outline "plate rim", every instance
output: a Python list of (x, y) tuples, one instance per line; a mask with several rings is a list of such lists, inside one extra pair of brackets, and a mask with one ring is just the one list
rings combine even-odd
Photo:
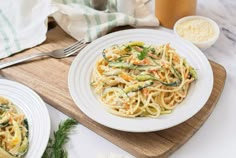
[[(24, 96), (35, 98), (35, 100), (37, 100), (42, 107), (45, 113), (45, 116), (44, 116), (48, 121), (46, 126), (45, 127), (44, 125), (42, 130), (44, 130), (45, 131), (43, 135), (45, 136), (45, 138), (44, 142), (41, 142), (40, 146), (42, 147), (39, 149), (37, 149), (37, 155), (33, 155), (33, 156), (42, 157), (43, 154), (46, 148), (50, 137), (51, 129), (51, 120), (50, 115), (45, 102), (44, 101), (39, 95), (39, 94), (29, 87), (24, 84), (20, 83), (16, 81), (5, 78), (0, 78), (0, 86), (3, 85), (9, 86), (10, 85), (14, 87), (14, 88), (23, 89), (27, 92), (31, 93)], [(29, 143), (29, 148), (25, 155), (23, 156), (26, 158), (28, 157), (27, 154), (28, 153), (30, 148), (30, 144)], [(14, 105), (16, 106), (22, 110), (23, 110), (23, 107), (20, 105)], [(35, 135), (30, 137), (32, 137), (32, 142), (34, 137), (37, 137), (37, 135), (33, 134)], [(14, 100), (10, 100), (13, 102), (14, 104)], [(34, 125), (28, 128), (33, 128), (31, 127), (36, 125)], [(36, 149), (32, 149), (33, 152)], [(26, 114), (24, 113), (24, 115), (28, 115)], [(14, 96), (14, 94), (11, 95)], [(28, 119), (27, 116), (26, 118)], [(44, 143), (43, 145), (41, 144)], [(45, 123), (43, 124), (45, 125)]]
[[(68, 86), (70, 94), (74, 102), (79, 109), (88, 117), (94, 121), (100, 124), (110, 128), (122, 131), (131, 132), (150, 132), (157, 131), (170, 128), (180, 124), (184, 122), (193, 117), (196, 113), (200, 111), (206, 103), (209, 98), (211, 93), (213, 89), (214, 78), (212, 68), (209, 61), (202, 51), (190, 42), (183, 40), (180, 39), (173, 34), (170, 33), (165, 31), (152, 29), (126, 29), (128, 30), (123, 30), (111, 33), (107, 35), (101, 37), (97, 39), (83, 49), (76, 57), (73, 61), (70, 67), (68, 75)], [(200, 54), (201, 59), (204, 60), (205, 64), (207, 64), (207, 68), (209, 68), (211, 74), (209, 74), (210, 76), (210, 89), (208, 95), (204, 101), (199, 109), (195, 110), (193, 115), (186, 117), (185, 117), (184, 121), (178, 122), (168, 127), (166, 127), (155, 129), (138, 129), (140, 130), (134, 129), (136, 130), (128, 129), (123, 129), (109, 124), (105, 124), (99, 120), (95, 120), (92, 116), (88, 115), (88, 114), (84, 109), (80, 107), (76, 100), (76, 96), (74, 87), (72, 83), (73, 83), (73, 71), (74, 73), (79, 62), (80, 56), (85, 53), (81, 53), (89, 50), (92, 45), (94, 45), (101, 42), (104, 40), (117, 37), (114, 35), (118, 35), (121, 33), (129, 33), (133, 31), (148, 31), (152, 32), (151, 31), (173, 37), (176, 39), (174, 40), (180, 41), (186, 45), (192, 47), (194, 50), (199, 52)]]

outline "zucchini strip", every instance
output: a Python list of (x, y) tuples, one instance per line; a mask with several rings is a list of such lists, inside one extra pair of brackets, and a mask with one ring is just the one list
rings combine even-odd
[(178, 81), (172, 82), (170, 83), (164, 82), (160, 80), (153, 76), (145, 74), (141, 74), (137, 76), (136, 75), (136, 80), (140, 81), (153, 80), (157, 81), (166, 86), (168, 86), (175, 87), (179, 85), (181, 83)]

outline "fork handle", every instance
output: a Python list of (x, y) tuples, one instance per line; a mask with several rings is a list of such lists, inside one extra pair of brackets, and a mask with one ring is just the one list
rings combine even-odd
[(3, 63), (0, 63), (0, 69), (2, 69), (10, 66), (15, 65), (19, 63), (24, 62), (37, 57), (44, 56), (50, 56), (46, 53), (37, 53), (39, 54), (35, 54), (25, 57), (21, 58), (11, 61)]

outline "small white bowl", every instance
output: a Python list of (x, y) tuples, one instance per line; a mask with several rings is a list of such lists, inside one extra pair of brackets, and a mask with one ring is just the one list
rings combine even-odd
[[(188, 16), (183, 18), (182, 18), (177, 21), (174, 26), (174, 33), (179, 37), (185, 40), (187, 40), (193, 43), (195, 45), (199, 48), (203, 50), (204, 50), (212, 46), (216, 41), (219, 37), (220, 31), (219, 26), (215, 23), (217, 22), (215, 22), (209, 18), (201, 16)], [(180, 24), (188, 20), (190, 20), (191, 19), (200, 19), (208, 21), (212, 26), (213, 30), (214, 28), (215, 35), (211, 38), (206, 41), (199, 42), (193, 41), (188, 40), (189, 39), (184, 38), (177, 33), (176, 27)]]

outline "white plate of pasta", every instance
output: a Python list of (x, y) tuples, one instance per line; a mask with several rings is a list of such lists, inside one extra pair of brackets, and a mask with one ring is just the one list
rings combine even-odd
[(0, 79), (0, 142), (0, 158), (22, 158), (20, 157), (29, 158), (40, 158), (43, 154), (48, 142), (50, 133), (50, 119), (48, 111), (44, 102), (34, 91), (27, 87), (19, 83), (12, 81), (4, 79)]
[(88, 117), (101, 124), (114, 129), (132, 132), (145, 132), (156, 131), (172, 127), (181, 123), (190, 118), (202, 108), (208, 99), (213, 87), (213, 75), (211, 67), (207, 59), (199, 49), (190, 43), (182, 40), (166, 32), (148, 29), (133, 29), (113, 33), (97, 39), (80, 52), (73, 62), (70, 69), (68, 83), (71, 96), (76, 104)]

